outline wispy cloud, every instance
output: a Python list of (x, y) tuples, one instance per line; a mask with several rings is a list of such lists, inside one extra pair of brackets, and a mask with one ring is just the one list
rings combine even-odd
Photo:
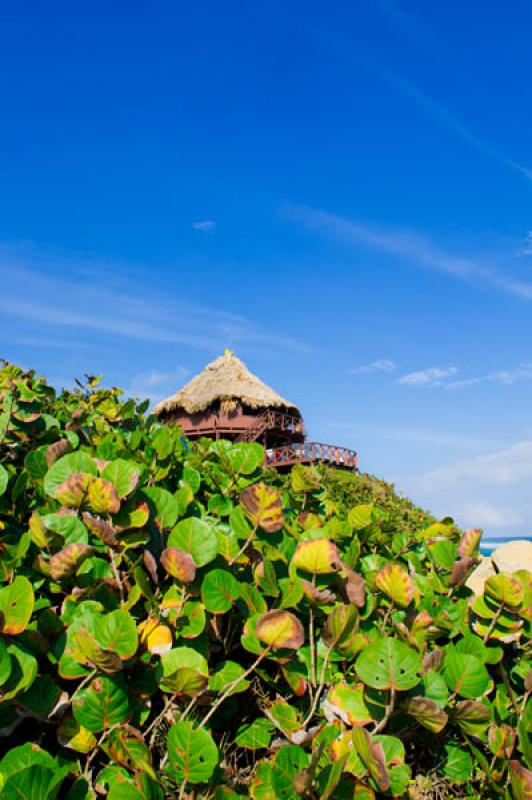
[(431, 445), (458, 450), (470, 450), (474, 448), (484, 450), (498, 446), (496, 442), (478, 437), (447, 432), (399, 425), (391, 426), (383, 424), (375, 425), (363, 423), (338, 423), (329, 423), (329, 427), (349, 441), (355, 443), (361, 435), (381, 440), (406, 442), (413, 444)]
[(510, 385), (522, 380), (528, 380), (532, 379), (532, 363), (524, 363), (515, 368), (496, 371), (484, 375), (456, 381), (446, 384), (446, 389), (460, 389), (483, 383), (497, 383)]
[[(2, 304), (0, 318), (24, 320), (30, 338), (41, 337), (67, 343), (77, 336), (110, 337), (107, 342), (114, 342), (116, 337), (138, 341), (182, 344), (213, 352), (220, 352), (226, 346), (276, 347), (298, 352), (307, 350), (306, 345), (295, 338), (274, 332), (240, 315), (190, 302), (168, 291), (164, 294), (132, 281), (130, 272), (119, 265), (87, 263), (81, 259), (53, 259), (36, 256), (26, 258), (19, 253), (0, 249), (0, 280), (2, 284)], [(5, 338), (19, 335), (6, 325)]]
[(139, 373), (133, 376), (126, 390), (126, 395), (141, 398), (139, 399), (149, 398), (153, 404), (179, 389), (190, 372), (188, 368), (181, 366), (176, 369), (168, 372), (158, 371), (150, 371)]
[(475, 502), (467, 502), (460, 506), (454, 509), (454, 515), (459, 519), (461, 524), (468, 527), (494, 528), (505, 527), (514, 527), (520, 525), (525, 522), (523, 515), (513, 508), (507, 506), (490, 504), (480, 501)]
[(357, 43), (349, 39), (344, 35), (319, 32), (318, 38), (327, 44), (335, 54), (341, 53), (345, 59), (355, 60), (400, 92), (411, 99), (437, 121), (457, 137), (461, 139), (488, 157), (531, 180), (532, 176), (532, 169), (516, 160), (492, 143), (486, 138), (476, 133), (444, 104), (423, 90), (407, 77), (362, 49)]
[(405, 492), (424, 507), (431, 508), (436, 515), (451, 514), (460, 525), (486, 527), (490, 536), (518, 538), (530, 538), (529, 521), (532, 517), (532, 498), (530, 492), (530, 484), (532, 480), (532, 441), (525, 440), (513, 445), (471, 457), (453, 461), (419, 475), (403, 476), (397, 482)]
[(359, 374), (364, 374), (378, 372), (388, 373), (392, 372), (396, 369), (396, 365), (392, 360), (386, 359), (380, 359), (372, 362), (372, 363), (354, 368), (348, 370), (348, 374), (354, 375)]
[(532, 230), (529, 230), (526, 234), (522, 247), (521, 251), (521, 255), (529, 256), (532, 255)]
[(217, 224), (214, 220), (203, 220), (192, 223), (192, 227), (196, 230), (205, 233), (213, 233), (217, 226)]
[(441, 386), (444, 379), (457, 372), (457, 368), (453, 366), (447, 367), (432, 367), (422, 370), (409, 373), (402, 376), (397, 380), (399, 384), (414, 386)]
[(387, 253), (402, 260), (420, 267), (449, 274), (456, 278), (473, 284), (489, 286), (509, 294), (530, 300), (532, 296), (532, 283), (519, 280), (489, 264), (484, 260), (480, 261), (470, 257), (458, 256), (446, 251), (425, 237), (410, 231), (388, 229), (370, 226), (362, 222), (342, 217), (323, 210), (300, 206), (287, 206), (284, 212), (286, 217), (301, 224), (314, 233), (331, 238), (357, 248), (361, 246), (374, 250)]
[(415, 480), (418, 490), (423, 492), (447, 490), (451, 488), (486, 488), (492, 486), (507, 486), (525, 481), (529, 482), (532, 478), (532, 441), (524, 441), (505, 449), (446, 465), (428, 472)]

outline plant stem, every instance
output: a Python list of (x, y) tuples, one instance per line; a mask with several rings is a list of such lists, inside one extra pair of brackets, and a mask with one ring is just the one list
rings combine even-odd
[(330, 655), (336, 643), (336, 640), (327, 650), (322, 667), (319, 684), (311, 705), (311, 707), (301, 727), (305, 729), (307, 725), (311, 720), (315, 712), (322, 692), (325, 684), (325, 675)]
[(496, 625), (498, 620), (501, 615), (503, 610), (502, 604), (497, 610), (497, 611), (491, 622), (485, 635), (483, 638), (483, 644), (486, 644), (490, 636)]
[(373, 730), (373, 734), (376, 734), (383, 730), (387, 724), (394, 709), (395, 703), (395, 688), (393, 685), (390, 690), (389, 702), (386, 709), (385, 714), (383, 718), (376, 726)]
[(255, 535), (258, 527), (258, 523), (256, 523), (247, 539), (236, 555), (228, 562), (228, 565), (231, 566), (234, 564), (245, 551), (251, 542)]
[(146, 737), (158, 723), (162, 720), (169, 708), (172, 704), (178, 694), (174, 694), (169, 697), (165, 699), (163, 710), (159, 713), (157, 717), (152, 721), (148, 727), (144, 732), (144, 737)]
[(266, 649), (262, 651), (258, 657), (249, 668), (245, 671), (243, 675), (231, 682), (213, 705), (208, 713), (203, 719), (198, 728), (199, 729), (203, 728), (204, 726), (217, 710), (224, 701), (231, 693), (236, 686), (250, 675), (266, 656), (271, 649), (272, 645), (268, 645)]

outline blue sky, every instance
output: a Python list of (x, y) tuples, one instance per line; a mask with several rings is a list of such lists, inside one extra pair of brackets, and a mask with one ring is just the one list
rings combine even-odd
[(153, 399), (168, 395), (228, 345), (258, 374), (303, 408), (311, 438), (358, 448), (363, 468), (387, 479), (438, 514), (453, 514), (462, 524), (483, 526), (491, 537), (529, 537), (532, 514), (532, 182), (529, 3), (432, 3), (380, 0), (373, 3), (269, 2), (124, 3), (12, 3), (3, 9), (0, 36), (0, 266), (1, 282), (0, 332), (3, 356), (45, 372), (59, 386), (86, 372), (104, 372), (107, 381)]

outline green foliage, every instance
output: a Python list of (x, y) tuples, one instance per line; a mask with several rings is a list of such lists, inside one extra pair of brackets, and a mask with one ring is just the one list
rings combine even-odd
[(177, 427), (165, 427), (117, 389), (105, 390), (91, 376), (77, 391), (57, 394), (37, 375), (6, 364), (0, 371), (0, 735), (4, 737), (0, 767), (0, 797), (81, 800), (162, 800), (166, 797), (283, 799), (404, 797), (414, 800), (460, 797), (531, 798), (532, 785), (531, 575), (525, 571), (489, 578), (482, 596), (474, 598), (464, 584), (478, 557), (479, 531), (460, 532), (451, 520), (436, 521), (372, 477), (299, 466), (284, 476), (262, 468), (263, 453), (259, 445), (205, 440), (188, 444)]

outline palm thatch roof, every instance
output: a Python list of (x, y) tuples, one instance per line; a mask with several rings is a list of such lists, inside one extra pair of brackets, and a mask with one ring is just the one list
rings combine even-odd
[(154, 409), (153, 414), (158, 415), (182, 410), (189, 414), (200, 413), (219, 401), (228, 411), (238, 402), (255, 409), (279, 408), (300, 415), (299, 408), (281, 396), (248, 370), (244, 363), (228, 351), (207, 365), (202, 372), (193, 378), (180, 390), (172, 396), (160, 402)]

